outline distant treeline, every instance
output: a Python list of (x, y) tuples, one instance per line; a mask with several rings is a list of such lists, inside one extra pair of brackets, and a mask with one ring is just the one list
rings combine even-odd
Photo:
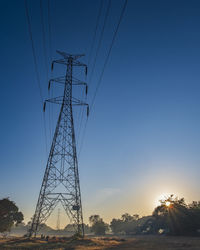
[[(126, 213), (122, 215), (120, 219), (113, 218), (110, 224), (105, 223), (102, 218), (98, 215), (94, 215), (90, 216), (89, 221), (89, 225), (84, 224), (85, 234), (103, 235), (107, 234), (124, 235), (149, 234), (156, 234), (179, 235), (200, 235), (200, 202), (194, 202), (190, 204), (186, 204), (184, 198), (179, 199), (172, 195), (165, 200), (160, 201), (160, 205), (155, 208), (152, 214), (153, 215), (141, 217), (137, 214), (133, 215)], [(74, 233), (74, 228), (72, 224), (68, 224), (64, 229), (60, 230), (55, 230), (45, 224), (41, 224), (39, 234), (48, 235), (69, 235)], [(20, 224), (18, 220), (18, 223), (14, 224), (10, 229), (12, 234), (26, 234), (30, 228), (31, 222), (25, 225), (22, 221)], [(1, 213), (1, 205), (0, 207), (0, 215)], [(1, 216), (0, 218), (0, 224), (1, 226)], [(0, 226), (0, 232), (4, 232), (2, 231)]]
[(120, 219), (112, 219), (110, 225), (106, 224), (100, 216), (94, 215), (89, 218), (90, 225), (90, 229), (94, 234), (98, 235), (102, 235), (108, 232), (118, 235), (152, 234), (182, 235), (189, 235), (200, 236), (200, 202), (193, 201), (191, 204), (186, 204), (184, 198), (179, 199), (173, 195), (171, 195), (165, 200), (160, 201), (160, 205), (155, 208), (152, 215), (148, 216), (140, 217), (136, 213), (135, 215), (131, 215), (127, 213), (123, 214)]

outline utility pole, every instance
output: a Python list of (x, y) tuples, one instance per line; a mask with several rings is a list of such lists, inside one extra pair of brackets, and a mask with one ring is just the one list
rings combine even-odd
[(29, 232), (29, 236), (35, 236), (40, 229), (40, 225), (46, 221), (60, 201), (71, 222), (74, 225), (75, 233), (84, 236), (83, 217), (82, 211), (81, 196), (79, 178), (77, 157), (75, 136), (73, 114), (72, 106), (76, 106), (85, 105), (87, 108), (87, 116), (89, 113), (89, 109), (88, 105), (80, 100), (75, 98), (72, 96), (73, 86), (84, 86), (87, 94), (87, 84), (73, 77), (73, 67), (85, 67), (85, 74), (87, 74), (87, 66), (78, 60), (76, 60), (85, 55), (73, 55), (58, 51), (56, 52), (63, 57), (52, 62), (52, 71), (55, 63), (64, 65), (67, 67), (65, 76), (55, 78), (50, 80), (48, 88), (50, 89), (52, 83), (59, 83), (64, 85), (64, 94), (61, 96), (46, 100), (44, 104), (44, 110), (45, 112), (46, 102), (49, 102), (61, 105), (60, 111), (51, 147), (42, 184), (40, 191), (38, 200), (32, 222), (31, 228)]

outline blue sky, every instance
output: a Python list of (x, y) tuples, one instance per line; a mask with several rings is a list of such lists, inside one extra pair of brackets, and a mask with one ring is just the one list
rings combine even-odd
[[(155, 202), (161, 195), (174, 193), (179, 196), (184, 196), (188, 202), (199, 199), (200, 131), (200, 29), (200, 1), (133, 1), (129, 0), (108, 64), (89, 119), (83, 146), (79, 160), (79, 165), (84, 215), (86, 221), (91, 214), (98, 213), (108, 222), (112, 217), (120, 217), (123, 212), (146, 214), (150, 214), (155, 206)], [(1, 1), (0, 15), (1, 91), (1, 128), (0, 133), (1, 143), (0, 147), (1, 153), (0, 197), (9, 197), (16, 202), (25, 215), (26, 222), (33, 215), (47, 159), (40, 97), (36, 79), (25, 11), (24, 1)], [(86, 57), (82, 60), (87, 64), (100, 1), (58, 1), (50, 0), (50, 9), (52, 33), (52, 58), (58, 58), (54, 50), (58, 49), (71, 53), (85, 53)], [(124, 1), (120, 0), (111, 0), (111, 7), (95, 71), (89, 86), (88, 103), (91, 101)], [(48, 99), (47, 83), (42, 42), (42, 32), (39, 1), (28, 1), (43, 97)], [(47, 151), (49, 150), (51, 138), (48, 113), (51, 108), (47, 107)], [(103, 13), (97, 35), (98, 40), (108, 2), (104, 0), (103, 5)], [(43, 1), (45, 27), (47, 31), (47, 1)], [(54, 107), (53, 125), (55, 125), (58, 110)], [(46, 35), (46, 47), (49, 56), (49, 41)], [(54, 95), (59, 92), (57, 85), (54, 89)], [(98, 42), (92, 52), (93, 60)], [(89, 80), (92, 61), (89, 66)], [(49, 224), (54, 225), (55, 217)], [(65, 73), (60, 68), (57, 73)], [(82, 74), (77, 77), (84, 79)]]

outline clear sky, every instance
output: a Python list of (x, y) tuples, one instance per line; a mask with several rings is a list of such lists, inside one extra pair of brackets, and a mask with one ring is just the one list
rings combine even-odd
[[(129, 0), (108, 64), (89, 119), (83, 146), (79, 159), (79, 166), (84, 216), (86, 223), (90, 214), (100, 214), (108, 223), (113, 217), (118, 218), (123, 213), (146, 215), (151, 213), (161, 195), (174, 193), (180, 197), (185, 197), (187, 202), (200, 199), (200, 69), (200, 4), (199, 0), (137, 1)], [(7, 197), (15, 201), (25, 215), (25, 221), (29, 221), (34, 212), (47, 160), (41, 102), (36, 78), (24, 4), (24, 1), (10, 1), (2, 0), (0, 11), (1, 96), (1, 111), (0, 150), (1, 154), (0, 173), (0, 198)], [(87, 63), (91, 47), (100, 1), (86, 0), (50, 1), (50, 17), (52, 32), (52, 48), (50, 52), (47, 28), (47, 0), (43, 1), (46, 44), (48, 59), (51, 52), (53, 58), (57, 58), (56, 49), (72, 53), (85, 53), (86, 57), (82, 61)], [(112, 0), (109, 14), (95, 71), (89, 83), (88, 103), (91, 101), (124, 1), (120, 0)], [(42, 30), (40, 12), (40, 1), (28, 1), (43, 97), (48, 99), (47, 81), (42, 41)], [(99, 36), (106, 10), (108, 0), (103, 0), (103, 11), (91, 62), (89, 66), (89, 80)], [(56, 121), (57, 110), (53, 108), (54, 115), (50, 124), (48, 116), (49, 105), (46, 112), (47, 129), (47, 151), (49, 151), (51, 136), (50, 129)], [(50, 226), (55, 226), (56, 214), (50, 221)], [(81, 144), (78, 139), (78, 149)], [(58, 87), (54, 87), (54, 93)]]

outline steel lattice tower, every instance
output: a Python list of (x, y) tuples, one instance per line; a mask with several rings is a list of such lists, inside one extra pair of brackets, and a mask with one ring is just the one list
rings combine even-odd
[(60, 209), (58, 209), (57, 220), (57, 224), (56, 229), (59, 230), (60, 230)]
[(54, 135), (49, 155), (43, 180), (37, 204), (30, 231), (29, 236), (35, 236), (40, 227), (40, 224), (46, 221), (58, 203), (61, 202), (63, 207), (75, 228), (75, 232), (83, 236), (84, 234), (82, 209), (80, 188), (78, 167), (76, 147), (74, 126), (72, 105), (87, 105), (87, 116), (89, 112), (89, 109), (87, 104), (73, 97), (72, 96), (73, 85), (84, 85), (86, 89), (86, 95), (87, 93), (87, 83), (80, 81), (72, 76), (74, 66), (82, 66), (85, 68), (85, 72), (87, 75), (87, 66), (79, 61), (77, 59), (85, 55), (71, 55), (64, 52), (57, 51), (62, 57), (61, 59), (52, 61), (52, 70), (55, 63), (67, 65), (66, 76), (64, 77), (60, 77), (49, 80), (49, 88), (54, 81), (64, 85), (64, 95), (62, 96), (46, 100), (44, 104), (44, 112), (45, 110), (46, 102), (50, 102), (60, 104), (61, 107)]

